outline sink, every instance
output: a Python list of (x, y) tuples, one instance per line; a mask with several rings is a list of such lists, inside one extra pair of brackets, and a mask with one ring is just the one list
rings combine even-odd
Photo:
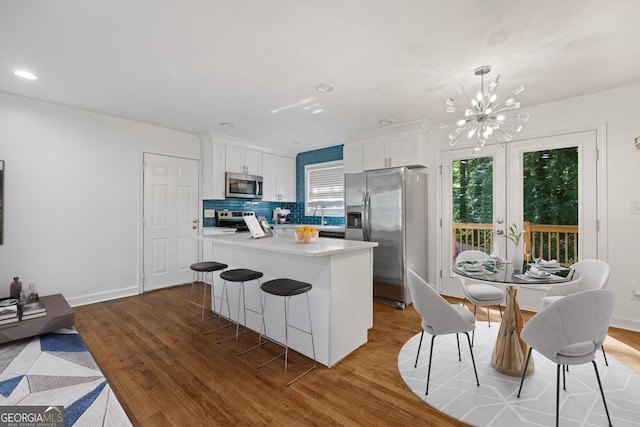
[(314, 225), (318, 231), (339, 231), (344, 232), (345, 230), (345, 226), (343, 225)]

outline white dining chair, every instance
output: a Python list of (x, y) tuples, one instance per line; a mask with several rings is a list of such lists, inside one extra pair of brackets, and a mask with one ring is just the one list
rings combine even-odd
[[(610, 426), (611, 423), (602, 385), (595, 360), (595, 354), (597, 350), (603, 343), (607, 333), (614, 306), (614, 295), (612, 291), (606, 290), (590, 290), (572, 294), (553, 303), (544, 308), (530, 319), (521, 331), (521, 339), (530, 346), (522, 374), (521, 382), (517, 397), (519, 398), (522, 391), (525, 375), (533, 349), (557, 365), (556, 384), (556, 427), (559, 423), (560, 387), (560, 371), (562, 366), (577, 365), (592, 362), (608, 420)], [(563, 368), (564, 389), (566, 390), (565, 372)]]
[[(606, 262), (596, 259), (585, 259), (572, 265), (568, 277), (571, 277), (575, 272), (579, 272), (579, 280), (565, 284), (559, 284), (551, 286), (545, 295), (542, 300), (542, 307), (544, 308), (552, 303), (577, 292), (591, 290), (606, 289), (610, 278), (610, 267)], [(602, 345), (602, 351), (606, 366), (608, 366), (608, 362), (605, 351)]]
[[(491, 327), (489, 306), (498, 305), (501, 318), (502, 316), (501, 304), (505, 303), (506, 294), (505, 290), (488, 284), (470, 280), (470, 279), (458, 276), (459, 287), (464, 297), (463, 306), (467, 300), (474, 304), (474, 317), (476, 314), (477, 306), (487, 307), (488, 323)], [(487, 258), (487, 254), (481, 251), (475, 250), (468, 250), (460, 253), (456, 259), (456, 264), (467, 261), (476, 261), (480, 262)], [(474, 332), (472, 335), (472, 343), (474, 342)]]
[(414, 309), (419, 313), (422, 319), (422, 330), (414, 367), (417, 367), (424, 331), (432, 336), (431, 340), (426, 390), (425, 394), (428, 395), (434, 341), (436, 336), (456, 333), (459, 361), (461, 360), (459, 333), (464, 333), (467, 337), (477, 385), (479, 386), (479, 382), (469, 332), (475, 330), (475, 318), (467, 308), (457, 304), (450, 304), (427, 283), (412, 270), (408, 268), (408, 283)]

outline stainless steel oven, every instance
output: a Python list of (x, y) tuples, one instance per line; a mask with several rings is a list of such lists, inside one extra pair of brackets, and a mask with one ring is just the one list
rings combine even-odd
[(263, 196), (263, 178), (260, 176), (227, 172), (225, 178), (225, 196), (231, 198), (238, 198), (261, 199)]
[(217, 222), (217, 227), (234, 228), (239, 232), (248, 231), (248, 228), (244, 220), (244, 216), (255, 216), (254, 211), (232, 211), (225, 210), (216, 212)]

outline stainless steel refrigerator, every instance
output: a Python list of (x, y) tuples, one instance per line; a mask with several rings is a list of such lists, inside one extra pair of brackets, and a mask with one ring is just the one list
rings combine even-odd
[(407, 281), (407, 268), (411, 268), (421, 277), (426, 280), (427, 247), (427, 175), (405, 168), (393, 168), (345, 175), (345, 225), (345, 239), (378, 242), (379, 246), (373, 249), (373, 266), (374, 298), (378, 301), (398, 306), (403, 308), (411, 302)]

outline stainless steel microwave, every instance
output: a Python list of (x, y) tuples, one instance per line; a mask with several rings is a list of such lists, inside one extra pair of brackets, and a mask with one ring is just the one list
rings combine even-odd
[(229, 198), (238, 198), (261, 199), (263, 196), (263, 177), (254, 175), (243, 174), (227, 172), (225, 175), (225, 196)]

